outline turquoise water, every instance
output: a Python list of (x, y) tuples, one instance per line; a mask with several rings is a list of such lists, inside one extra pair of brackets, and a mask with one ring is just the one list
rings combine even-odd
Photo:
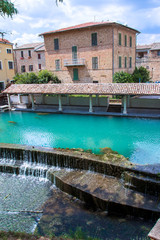
[(59, 148), (75, 148), (92, 149), (94, 153), (99, 152), (100, 148), (109, 147), (123, 155), (130, 158), (132, 162), (141, 164), (160, 163), (160, 149), (159, 145), (160, 139), (160, 120), (135, 118), (108, 117), (100, 116), (67, 115), (57, 114), (40, 115), (35, 113), (8, 112), (0, 114), (0, 142), (7, 143), (23, 144), (37, 146)]

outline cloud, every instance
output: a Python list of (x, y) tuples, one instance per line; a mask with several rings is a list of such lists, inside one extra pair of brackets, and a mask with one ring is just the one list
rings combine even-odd
[[(139, 8), (139, 4), (137, 1), (115, 0), (114, 1), (110, 0), (105, 1), (105, 0), (98, 1), (94, 0), (64, 0), (64, 3), (59, 3), (57, 8), (54, 0), (24, 0), (16, 0), (15, 4), (20, 14), (14, 16), (13, 20), (9, 19), (1, 19), (0, 24), (0, 28), (11, 32), (16, 31), (19, 35), (14, 33), (9, 40), (18, 42), (19, 40), (23, 45), (22, 40), (30, 42), (34, 39), (37, 39), (37, 35), (43, 32), (61, 28), (71, 26), (82, 23), (87, 22), (94, 21), (108, 21), (106, 20), (115, 21), (124, 24), (141, 31), (143, 35), (147, 33), (151, 36), (149, 33), (152, 31), (154, 33), (152, 38), (149, 39), (160, 39), (156, 33), (160, 32), (160, 6), (154, 7), (152, 6), (157, 6), (153, 4), (148, 6), (146, 2), (145, 8), (141, 6)], [(144, 41), (148, 41), (146, 37), (141, 37)], [(150, 0), (156, 3), (160, 0)], [(33, 39), (28, 37), (34, 35)]]
[(32, 22), (29, 24), (32, 29), (37, 28), (35, 29), (42, 28), (48, 28), (52, 26), (54, 25), (52, 24), (57, 24), (58, 22), (58, 21), (51, 19), (39, 19), (35, 22)]
[(20, 45), (28, 43), (38, 42), (42, 42), (42, 40), (39, 36), (38, 38), (38, 34), (33, 34), (23, 33), (22, 36), (15, 39), (13, 41), (14, 45), (15, 43), (19, 43), (17, 44)]
[(160, 42), (160, 34), (140, 34), (137, 38), (137, 44), (141, 45), (146, 44), (150, 44), (156, 42)]

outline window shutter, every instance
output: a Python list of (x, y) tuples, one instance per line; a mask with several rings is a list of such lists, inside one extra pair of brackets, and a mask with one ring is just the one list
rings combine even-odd
[(74, 68), (73, 71), (73, 80), (79, 80), (78, 77), (78, 68)]
[(92, 39), (92, 46), (97, 46), (97, 33), (92, 33), (91, 37)]
[(59, 50), (59, 39), (57, 38), (55, 39), (54, 40), (54, 50)]

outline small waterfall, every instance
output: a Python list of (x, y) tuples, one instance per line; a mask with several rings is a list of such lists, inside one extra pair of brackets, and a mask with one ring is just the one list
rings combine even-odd
[(40, 178), (46, 178), (48, 169), (48, 166), (43, 164), (37, 163), (38, 164), (28, 162), (24, 162), (20, 167), (19, 174), (25, 176), (32, 176)]

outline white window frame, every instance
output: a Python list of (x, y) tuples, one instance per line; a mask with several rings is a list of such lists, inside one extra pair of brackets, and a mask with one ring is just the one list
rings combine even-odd
[[(6, 48), (7, 55), (8, 54), (13, 54), (12, 53), (12, 48)], [(11, 52), (9, 53), (7, 51), (7, 50), (11, 50)]]
[[(8, 68), (9, 70), (13, 70), (14, 68), (14, 62), (12, 60), (8, 60)], [(13, 66), (13, 68), (9, 68), (9, 62), (12, 62)]]
[(0, 70), (3, 70), (3, 67), (2, 60), (0, 60), (1, 64), (1, 66)]

